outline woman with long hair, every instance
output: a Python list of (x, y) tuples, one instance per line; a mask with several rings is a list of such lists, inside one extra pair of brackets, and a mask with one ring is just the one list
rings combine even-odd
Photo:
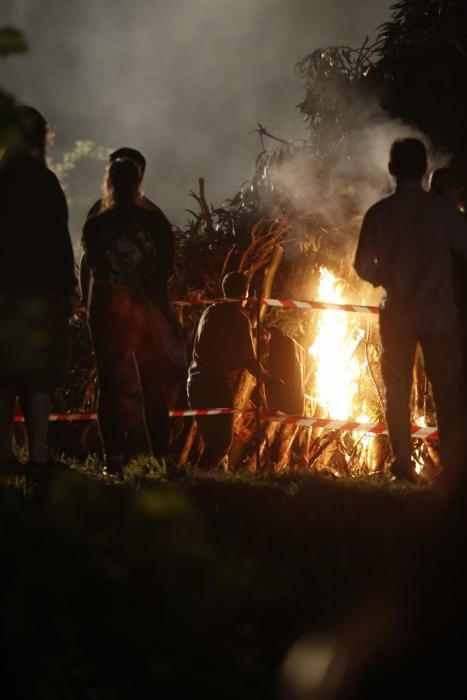
[(161, 280), (166, 280), (168, 260), (164, 253), (165, 218), (159, 212), (141, 206), (141, 173), (135, 162), (127, 158), (113, 160), (108, 166), (102, 212), (88, 219), (83, 229), (83, 245), (86, 264), (92, 272), (88, 304), (89, 323), (96, 359), (99, 387), (98, 412), (99, 427), (105, 455), (106, 468), (109, 473), (121, 474), (122, 468), (128, 459), (126, 435), (129, 427), (126, 423), (129, 413), (125, 408), (125, 387), (130, 366), (135, 361), (138, 370), (145, 413), (150, 418), (146, 427), (152, 452), (157, 458), (167, 455), (169, 435), (168, 388), (171, 370), (167, 349), (169, 330), (167, 320), (158, 305)]

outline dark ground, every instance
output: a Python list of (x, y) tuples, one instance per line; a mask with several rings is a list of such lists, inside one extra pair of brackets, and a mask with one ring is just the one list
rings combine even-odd
[(183, 697), (263, 699), (276, 697), (277, 671), (289, 647), (304, 633), (329, 629), (381, 582), (393, 576), (401, 554), (417, 552), (437, 497), (426, 487), (397, 487), (385, 481), (337, 480), (315, 475), (262, 479), (241, 477), (198, 478), (192, 473), (176, 483), (168, 483), (160, 470), (142, 481), (135, 477), (124, 483), (105, 482), (74, 468), (45, 483), (4, 480), (0, 486), (0, 548), (3, 573), (0, 578), (3, 678), (6, 698), (118, 700), (122, 698)]

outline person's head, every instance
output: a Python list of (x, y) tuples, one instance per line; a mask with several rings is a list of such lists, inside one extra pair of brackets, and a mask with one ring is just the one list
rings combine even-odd
[(444, 198), (458, 206), (462, 198), (462, 186), (458, 176), (452, 168), (445, 167), (434, 170), (430, 178), (430, 191)]
[(108, 208), (112, 206), (129, 204), (135, 202), (139, 198), (140, 192), (139, 188), (141, 180), (139, 168), (135, 162), (128, 158), (118, 158), (110, 163), (107, 174), (105, 185), (104, 208)]
[(45, 161), (45, 157), (49, 132), (49, 128), (48, 123), (44, 116), (36, 109), (30, 106), (20, 105), (15, 108), (17, 124), (20, 131), (24, 151), (30, 153), (40, 159)]
[(390, 152), (389, 171), (398, 181), (421, 181), (427, 170), (428, 163), (427, 154), (425, 146), (421, 140), (413, 137), (399, 138), (393, 142)]
[(140, 170), (141, 174), (141, 179), (142, 181), (145, 172), (146, 166), (146, 160), (142, 153), (136, 149), (129, 147), (121, 147), (109, 154), (109, 165), (114, 161), (120, 159), (127, 158), (133, 161), (137, 165)]
[(222, 284), (222, 289), (225, 298), (242, 298), (247, 297), (249, 285), (247, 277), (242, 272), (230, 272), (223, 277)]

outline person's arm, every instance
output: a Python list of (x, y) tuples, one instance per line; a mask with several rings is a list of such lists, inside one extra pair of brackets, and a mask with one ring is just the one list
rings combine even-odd
[[(79, 289), (82, 303), (85, 308), (88, 308), (89, 294), (89, 287), (91, 279), (91, 271), (84, 247), (84, 227), (83, 230), (83, 235), (81, 243), (82, 243), (83, 251), (80, 259), (79, 268)], [(102, 199), (98, 199), (89, 210), (86, 216), (86, 222), (93, 217), (99, 214), (102, 209)]]
[[(83, 266), (91, 273), (95, 267), (98, 259), (98, 247), (97, 243), (98, 237), (96, 229), (96, 217), (92, 217), (86, 220), (83, 228), (82, 239), (83, 256), (82, 261)], [(85, 273), (83, 268), (83, 278)]]
[(86, 220), (93, 216), (94, 216), (100, 213), (102, 209), (102, 199), (98, 199), (92, 206), (89, 210), (86, 217)]
[(359, 237), (354, 263), (354, 267), (359, 277), (376, 287), (380, 285), (378, 264), (375, 247), (375, 211), (372, 207), (366, 214), (363, 221)]
[(89, 287), (91, 272), (87, 263), (86, 258), (84, 251), (83, 252), (80, 261), (79, 270), (79, 274), (80, 292), (83, 306), (87, 308), (88, 307), (89, 291)]
[[(246, 368), (252, 375), (256, 377), (258, 370), (258, 365), (257, 358), (253, 343), (251, 324), (248, 318), (243, 313), (239, 313), (238, 338), (241, 366)], [(270, 374), (260, 363), (259, 368), (259, 379), (262, 382), (273, 378)]]
[(158, 213), (158, 219), (156, 247), (159, 254), (159, 258), (160, 270), (166, 280), (172, 275), (174, 269), (174, 259), (175, 253), (174, 238), (172, 226), (162, 211), (159, 208)]
[(53, 253), (53, 270), (57, 291), (71, 303), (71, 299), (76, 299), (77, 281), (75, 271), (74, 255), (68, 225), (68, 209), (65, 195), (55, 175), (48, 171), (48, 187), (49, 195), (47, 199), (47, 210), (48, 214), (47, 231)]

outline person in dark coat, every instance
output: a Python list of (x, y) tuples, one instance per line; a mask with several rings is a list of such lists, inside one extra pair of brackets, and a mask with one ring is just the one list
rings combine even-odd
[(268, 354), (267, 368), (273, 379), (265, 383), (266, 402), (269, 409), (283, 412), (288, 414), (303, 415), (305, 406), (304, 377), (305, 352), (302, 346), (283, 330), (276, 326), (268, 326), (265, 331)]
[(127, 376), (130, 365), (135, 361), (141, 384), (148, 437), (152, 452), (157, 457), (167, 456), (169, 434), (168, 389), (172, 370), (170, 362), (170, 332), (168, 320), (159, 305), (160, 278), (166, 275), (168, 262), (160, 234), (161, 219), (158, 212), (140, 205), (140, 171), (132, 160), (124, 158), (113, 161), (108, 171), (107, 190), (103, 210), (86, 221), (83, 231), (83, 246), (86, 264), (92, 273), (88, 307), (89, 324), (96, 358), (99, 385), (98, 418), (108, 471), (119, 475), (128, 457), (126, 453), (127, 411), (125, 407)]
[[(190, 407), (194, 409), (215, 408), (234, 408), (234, 390), (241, 374), (246, 370), (256, 377), (258, 369), (263, 380), (270, 376), (262, 366), (258, 366), (252, 336), (251, 322), (244, 310), (241, 300), (210, 305), (203, 313), (199, 322), (195, 338), (192, 358), (189, 370), (187, 389)], [(233, 437), (233, 414), (211, 416), (197, 416), (196, 421), (204, 443), (204, 448), (198, 466), (201, 470), (214, 469), (219, 467), (228, 453)], [(248, 280), (241, 272), (231, 272), (223, 278), (222, 285), (224, 297), (232, 299), (239, 299), (248, 297)]]
[(68, 321), (73, 309), (76, 291), (73, 250), (68, 229), (68, 211), (65, 196), (56, 176), (46, 167), (47, 121), (35, 108), (23, 106), (16, 109), (21, 138), (19, 150), (11, 156), (0, 173), (0, 462), (4, 465), (14, 462), (12, 444), (16, 396), (26, 420), (30, 464), (43, 468), (51, 464), (48, 445), (48, 427), (53, 393), (63, 380), (67, 362)]

